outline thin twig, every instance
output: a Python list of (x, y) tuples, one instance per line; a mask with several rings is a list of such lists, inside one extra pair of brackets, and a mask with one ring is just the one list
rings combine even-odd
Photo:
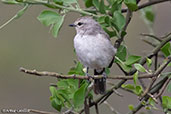
[(161, 89), (161, 90), (156, 96), (156, 98), (159, 98), (162, 94), (166, 88), (169, 83), (171, 79), (171, 78), (168, 78), (167, 80)]
[(158, 67), (158, 53), (156, 53), (155, 58), (154, 67), (154, 71), (156, 71)]
[(164, 39), (170, 36), (171, 34), (171, 32), (165, 35), (160, 37), (162, 39)]
[(96, 114), (99, 114), (98, 104), (95, 104), (95, 108)]
[(52, 112), (40, 111), (41, 110), (32, 109), (28, 109), (28, 112), (31, 113), (44, 114), (57, 114), (59, 113)]
[(132, 18), (132, 11), (128, 10), (127, 13), (126, 18), (126, 22), (123, 28), (124, 29), (120, 32), (119, 37), (115, 42), (114, 46), (117, 50), (119, 48), (124, 39), (124, 36), (122, 35), (122, 31), (127, 31), (126, 30)]
[(90, 109), (88, 108), (90, 108), (88, 103), (87, 102), (87, 98), (85, 98), (84, 103), (84, 108), (85, 114), (90, 114)]
[[(152, 0), (150, 1), (145, 3), (138, 6), (138, 8), (134, 11), (137, 11), (146, 7), (150, 6), (164, 2), (166, 2), (171, 1), (171, 0)], [(127, 12), (128, 9), (122, 9), (122, 13), (123, 13)]]
[(121, 114), (113, 108), (107, 101), (104, 101), (104, 105), (105, 103), (113, 113), (114, 114)]
[(141, 38), (141, 40), (150, 45), (154, 47), (156, 47), (157, 46), (155, 42), (148, 40), (150, 39), (145, 38)]
[(54, 2), (40, 1), (35, 1), (26, 0), (22, 1), (17, 1), (20, 3), (25, 3), (33, 5), (41, 5), (50, 6), (56, 9), (60, 9), (58, 8), (63, 9), (65, 9), (69, 11), (78, 12), (78, 13), (87, 15), (95, 17), (100, 17), (98, 15), (88, 12), (85, 11), (79, 8), (69, 7), (57, 4), (53, 3)]
[[(146, 62), (146, 58), (150, 58), (150, 59), (157, 53), (158, 53), (163, 46), (170, 41), (171, 41), (171, 36), (170, 36), (166, 38), (158, 45), (158, 46), (154, 48), (150, 54), (144, 57), (140, 60), (139, 64), (144, 65)], [(129, 75), (133, 75), (137, 70), (134, 68), (127, 74)]]
[(142, 33), (139, 35), (151, 37), (161, 42), (162, 40), (156, 36), (151, 34), (143, 33)]
[[(156, 84), (152, 87), (154, 88), (151, 88), (150, 93), (151, 94), (153, 94), (159, 91), (162, 86), (164, 85), (168, 78), (169, 77), (166, 77), (164, 78)], [(127, 113), (128, 114), (134, 114), (139, 111), (143, 106), (144, 108), (144, 105), (142, 103), (142, 102), (138, 104), (132, 111)], [(144, 102), (145, 101), (146, 101), (151, 97), (149, 96), (145, 96)]]
[(27, 3), (22, 9), (17, 12), (18, 13), (17, 14), (16, 14), (2, 25), (0, 26), (0, 30), (10, 23), (11, 22), (16, 19), (20, 17), (22, 15), (20, 14), (21, 15), (18, 14), (19, 12), (23, 12), (27, 10), (25, 9), (27, 9), (29, 5)]
[(154, 72), (155, 77), (153, 77), (149, 85), (150, 86), (147, 86), (146, 90), (144, 92), (141, 96), (140, 100), (142, 100), (144, 97), (149, 91), (154, 83), (157, 79), (157, 76), (160, 75), (160, 74), (166, 67), (171, 61), (171, 56), (167, 58), (167, 62), (165, 62), (157, 69), (156, 70), (155, 74)]

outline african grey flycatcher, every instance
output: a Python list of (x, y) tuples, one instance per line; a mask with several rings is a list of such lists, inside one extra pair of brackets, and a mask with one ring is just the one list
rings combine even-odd
[(70, 24), (71, 27), (75, 27), (76, 29), (76, 33), (77, 33), (74, 39), (74, 47), (79, 60), (87, 69), (87, 71), (86, 75), (89, 76), (88, 73), (88, 68), (94, 69), (94, 75), (102, 75), (105, 77), (103, 78), (94, 80), (94, 92), (97, 94), (103, 94), (105, 93), (106, 85), (106, 79), (105, 68), (110, 67), (111, 67), (114, 59), (114, 56), (116, 52), (116, 50), (112, 44), (108, 35), (95, 20), (90, 17), (81, 17), (74, 22), (74, 24)]

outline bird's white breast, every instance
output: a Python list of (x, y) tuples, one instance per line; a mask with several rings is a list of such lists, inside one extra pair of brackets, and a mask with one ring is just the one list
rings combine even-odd
[(112, 60), (114, 56), (116, 50), (115, 49), (109, 40), (100, 34), (94, 35), (82, 35), (77, 34), (74, 39), (74, 47), (76, 51), (78, 58), (85, 67), (89, 67), (93, 69), (101, 69), (107, 67), (109, 67), (108, 66)]

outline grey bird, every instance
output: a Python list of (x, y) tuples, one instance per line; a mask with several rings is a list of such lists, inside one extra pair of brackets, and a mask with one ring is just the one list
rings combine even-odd
[(112, 44), (108, 35), (101, 27), (99, 23), (92, 18), (90, 17), (85, 16), (85, 17), (78, 18), (73, 24), (70, 24), (71, 27), (75, 27), (76, 31), (76, 35), (74, 39), (74, 46), (78, 59), (87, 69), (86, 75), (89, 76), (88, 73), (88, 69), (90, 68), (94, 70), (94, 75), (102, 75), (105, 77), (103, 78), (94, 80), (94, 92), (97, 94), (104, 94), (106, 89), (106, 77), (105, 68), (109, 67), (109, 69), (112, 65), (116, 51), (116, 50)]

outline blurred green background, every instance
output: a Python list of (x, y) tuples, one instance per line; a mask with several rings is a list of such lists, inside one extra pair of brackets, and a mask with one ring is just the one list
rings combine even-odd
[[(30, 108), (48, 111), (56, 111), (51, 107), (49, 99), (50, 95), (49, 88), (50, 83), (56, 83), (56, 79), (48, 77), (38, 77), (26, 74), (19, 72), (19, 67), (24, 67), (30, 69), (34, 69), (42, 71), (52, 71), (60, 73), (66, 74), (70, 67), (74, 66), (73, 60), (77, 59), (73, 51), (73, 40), (75, 33), (74, 29), (67, 26), (80, 16), (76, 13), (69, 13), (66, 17), (63, 25), (57, 38), (52, 37), (52, 35), (48, 32), (49, 28), (44, 26), (38, 21), (36, 17), (40, 14), (40, 12), (48, 8), (41, 6), (31, 6), (22, 17), (14, 21), (6, 26), (0, 30), (0, 110), (4, 108), (21, 109), (26, 108)], [(131, 22), (128, 27), (128, 35), (125, 37), (129, 52), (135, 55), (144, 55), (150, 51), (152, 47), (144, 43), (140, 40), (141, 36), (138, 34), (143, 33), (149, 33), (148, 29), (146, 25), (141, 18), (140, 12), (135, 13)], [(168, 2), (157, 5), (157, 7), (154, 7), (156, 14), (156, 19), (154, 25), (154, 33), (159, 36), (169, 32), (171, 32), (171, 17), (170, 13), (171, 9), (171, 4)], [(109, 103), (116, 109), (123, 114), (128, 111), (128, 104), (136, 105), (138, 100), (135, 102), (135, 96), (129, 93), (119, 90), (124, 96), (122, 98), (114, 94), (108, 99)], [(6, 5), (0, 2), (0, 26), (13, 16), (21, 8), (20, 6)], [(112, 113), (108, 107), (104, 104), (100, 106), (100, 110), (101, 114), (106, 113)], [(122, 74), (116, 65), (113, 65), (111, 71), (111, 75)], [(158, 110), (155, 114), (162, 114)], [(115, 39), (111, 40), (114, 41)]]

